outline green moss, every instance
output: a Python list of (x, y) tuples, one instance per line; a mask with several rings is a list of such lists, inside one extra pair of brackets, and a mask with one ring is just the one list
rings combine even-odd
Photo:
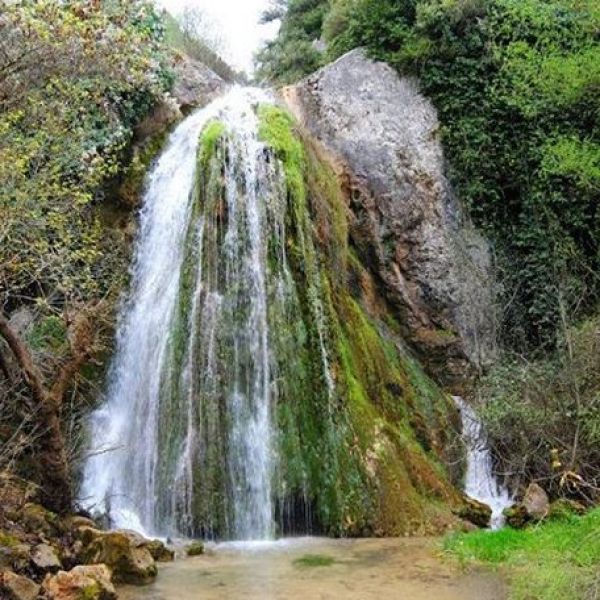
[(162, 149), (168, 136), (168, 130), (164, 130), (151, 137), (142, 144), (134, 148), (130, 164), (125, 169), (120, 178), (120, 185), (118, 191), (118, 196), (128, 204), (134, 206), (139, 202), (144, 182), (151, 165)]
[(27, 340), (32, 349), (37, 350), (49, 350), (58, 351), (62, 349), (66, 342), (66, 327), (63, 320), (56, 316), (51, 315), (34, 324), (27, 335)]
[(80, 600), (97, 600), (101, 595), (102, 590), (100, 586), (96, 581), (81, 590)]
[(198, 153), (198, 164), (201, 170), (206, 170), (210, 161), (215, 154), (217, 148), (218, 142), (222, 139), (226, 132), (226, 126), (221, 122), (217, 120), (213, 120), (208, 123), (200, 134), (200, 145)]
[(304, 203), (307, 194), (304, 176), (305, 172), (306, 158), (302, 143), (294, 133), (295, 121), (291, 115), (279, 107), (267, 105), (261, 105), (258, 110), (259, 120), (259, 137), (273, 149), (283, 164), (288, 189), (295, 202)]
[(333, 565), (336, 562), (334, 558), (330, 556), (321, 554), (306, 554), (294, 560), (293, 563), (295, 566), (304, 567), (325, 567)]
[(0, 546), (2, 546), (10, 548), (14, 547), (19, 544), (19, 539), (14, 536), (7, 534), (3, 532), (0, 532)]
[[(259, 107), (260, 135), (278, 158), (285, 175), (288, 201), (286, 249), (297, 293), (293, 302), (270, 320), (272, 329), (277, 331), (278, 354), (281, 358), (278, 401), (281, 466), (278, 478), (283, 494), (308, 496), (314, 504), (321, 526), (331, 534), (359, 535), (367, 533), (401, 534), (424, 529), (427, 519), (447, 521), (452, 519), (443, 502), (453, 503), (456, 497), (436, 454), (437, 438), (429, 430), (447, 410), (447, 399), (403, 352), (396, 334), (382, 335), (388, 328), (368, 315), (358, 300), (350, 295), (345, 281), (348, 267), (359, 281), (365, 277), (364, 267), (347, 246), (348, 225), (344, 200), (334, 174), (311, 145), (302, 140), (291, 116), (278, 107)], [(321, 357), (324, 345), (335, 389), (328, 395)]]

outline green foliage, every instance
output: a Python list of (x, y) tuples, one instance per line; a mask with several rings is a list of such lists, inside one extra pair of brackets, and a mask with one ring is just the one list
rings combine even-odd
[(162, 22), (151, 4), (140, 0), (124, 3), (56, 2), (50, 0), (36, 3), (22, 1), (7, 3), (0, 16), (2, 30), (0, 72), (0, 268), (0, 288), (4, 308), (11, 309), (23, 299), (54, 295), (55, 300), (84, 301), (107, 292), (118, 270), (112, 268), (101, 216), (97, 209), (103, 200), (102, 185), (118, 174), (135, 125), (148, 111), (157, 98), (171, 83), (162, 46)]
[(319, 554), (306, 554), (294, 560), (294, 565), (301, 567), (325, 567), (333, 565), (335, 563), (335, 559), (331, 556)]
[[(506, 311), (501, 335), (513, 348), (552, 344), (559, 314), (555, 298), (559, 289), (582, 314), (595, 306), (600, 280), (594, 275), (600, 268), (598, 203), (600, 191), (600, 144), (599, 131), (600, 47), (597, 36), (600, 16), (595, 0), (522, 0), (331, 0), (320, 32), (312, 32), (310, 38), (326, 37), (329, 60), (361, 45), (375, 58), (386, 61), (404, 73), (418, 75), (424, 93), (433, 99), (439, 111), (451, 180), (477, 223), (494, 242)], [(282, 32), (272, 49), (276, 56), (262, 55), (263, 72), (284, 83), (305, 74), (316, 65), (285, 65), (284, 60), (302, 20), (301, 2), (292, 15), (292, 5), (283, 21)]]
[(487, 400), (483, 405), (481, 414), (498, 457), (500, 472), (512, 473), (513, 483), (525, 485), (533, 479), (544, 480), (544, 486), (553, 497), (571, 496), (587, 502), (596, 497), (594, 490), (600, 487), (600, 354), (600, 319), (595, 318), (561, 332), (559, 345), (554, 353), (536, 360), (526, 360), (517, 354), (496, 365), (483, 380), (480, 395)]
[(324, 57), (315, 46), (314, 42), (319, 40), (325, 16), (329, 6), (329, 0), (288, 0), (286, 4), (286, 12), (277, 39), (268, 43), (258, 54), (256, 58), (259, 67), (256, 75), (257, 79), (290, 83), (315, 70), (323, 64)]
[(600, 510), (596, 509), (581, 518), (573, 516), (568, 519), (522, 530), (507, 528), (493, 532), (478, 532), (451, 536), (445, 540), (445, 551), (465, 563), (480, 562), (496, 565), (507, 565), (511, 587), (510, 600), (525, 600), (531, 598), (542, 600), (553, 600), (560, 598), (584, 599), (596, 597), (599, 591), (597, 575), (600, 568)]
[(63, 320), (56, 316), (48, 316), (33, 325), (27, 336), (27, 340), (31, 348), (35, 350), (41, 350), (45, 348), (57, 351), (66, 343), (66, 328)]

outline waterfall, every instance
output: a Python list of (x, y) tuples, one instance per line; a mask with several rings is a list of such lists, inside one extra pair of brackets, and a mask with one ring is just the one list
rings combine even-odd
[(465, 477), (465, 493), (471, 497), (490, 506), (492, 510), (491, 528), (496, 529), (502, 526), (504, 519), (502, 512), (506, 507), (512, 505), (512, 499), (507, 488), (499, 483), (493, 473), (493, 465), (491, 453), (488, 445), (483, 425), (470, 405), (461, 397), (455, 396), (454, 400), (460, 411), (463, 431), (463, 438), (467, 452), (467, 467)]
[[(277, 352), (269, 331), (275, 316), (288, 314), (298, 299), (285, 251), (285, 186), (281, 170), (258, 137), (257, 105), (273, 102), (266, 91), (237, 88), (179, 124), (147, 179), (128, 300), (121, 311), (116, 348), (105, 402), (91, 417), (92, 452), (85, 469), (81, 496), (86, 504), (99, 508), (107, 505), (117, 525), (165, 535), (176, 534), (237, 539), (266, 539), (274, 535), (274, 483), (277, 467), (273, 412), (277, 394)], [(216, 158), (202, 165), (202, 131), (226, 132), (215, 150)]]

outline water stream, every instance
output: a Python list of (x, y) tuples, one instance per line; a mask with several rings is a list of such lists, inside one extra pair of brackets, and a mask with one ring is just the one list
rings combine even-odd
[[(272, 479), (275, 461), (272, 438), (272, 354), (268, 323), (268, 288), (274, 281), (267, 281), (268, 240), (283, 235), (285, 207), (272, 205), (280, 196), (271, 190), (281, 183), (264, 159), (264, 146), (259, 140), (255, 105), (272, 101), (267, 93), (259, 90), (236, 88), (222, 98), (187, 118), (174, 132), (148, 178), (132, 275), (132, 290), (121, 314), (117, 345), (106, 402), (92, 418), (93, 457), (87, 463), (82, 495), (88, 505), (109, 509), (115, 525), (160, 534), (211, 535), (240, 539), (266, 539), (273, 535)], [(197, 164), (199, 133), (215, 118), (228, 131), (228, 144), (213, 180), (222, 182), (224, 192), (203, 199)], [(287, 294), (285, 256), (279, 258), (276, 282)]]
[(512, 498), (508, 489), (498, 481), (493, 472), (493, 462), (483, 426), (473, 409), (465, 400), (459, 397), (453, 397), (460, 411), (463, 431), (463, 437), (467, 451), (467, 467), (465, 475), (465, 493), (471, 497), (490, 506), (492, 510), (491, 528), (496, 529), (502, 526), (504, 522), (502, 511), (512, 504)]

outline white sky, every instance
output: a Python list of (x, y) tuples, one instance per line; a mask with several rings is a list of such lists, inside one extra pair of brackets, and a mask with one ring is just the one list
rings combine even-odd
[(158, 4), (168, 10), (174, 15), (180, 13), (186, 6), (197, 7), (203, 10), (213, 21), (220, 30), (226, 48), (224, 57), (236, 68), (244, 70), (250, 74), (252, 70), (253, 62), (252, 58), (254, 53), (264, 41), (273, 38), (277, 31), (278, 23), (272, 23), (264, 26), (258, 23), (260, 15), (269, 4), (269, 0), (157, 0)]

